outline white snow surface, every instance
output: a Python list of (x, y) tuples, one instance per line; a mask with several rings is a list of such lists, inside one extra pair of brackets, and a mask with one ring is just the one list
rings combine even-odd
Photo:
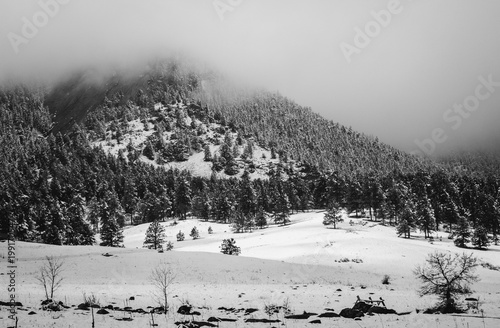
[[(65, 262), (64, 281), (55, 298), (69, 305), (76, 305), (83, 302), (83, 293), (96, 295), (102, 304), (146, 309), (148, 305), (156, 305), (151, 295), (153, 289), (149, 277), (152, 268), (164, 261), (176, 274), (176, 279), (169, 291), (171, 311), (167, 316), (156, 316), (155, 322), (161, 327), (173, 327), (175, 321), (192, 319), (176, 313), (177, 308), (186, 300), (199, 309), (202, 315), (194, 320), (206, 320), (211, 316), (238, 318), (236, 323), (221, 323), (220, 327), (269, 327), (269, 324), (244, 323), (244, 318), (268, 318), (264, 311), (265, 304), (287, 304), (294, 313), (310, 312), (321, 313), (332, 307), (338, 314), (342, 308), (353, 306), (358, 295), (362, 298), (384, 298), (388, 307), (400, 312), (412, 312), (403, 316), (392, 315), (368, 316), (359, 321), (340, 318), (321, 318), (321, 327), (499, 327), (500, 307), (500, 272), (480, 267), (476, 270), (482, 280), (474, 285), (473, 297), (479, 297), (485, 318), (481, 319), (481, 314), (469, 313), (460, 316), (442, 315), (425, 315), (414, 310), (432, 306), (437, 300), (433, 297), (419, 297), (416, 291), (419, 285), (412, 272), (417, 264), (423, 264), (426, 256), (435, 250), (460, 253), (465, 251), (454, 246), (445, 233), (431, 244), (418, 234), (410, 240), (398, 238), (393, 228), (363, 219), (352, 219), (354, 225), (350, 225), (348, 219), (335, 230), (322, 225), (323, 211), (313, 211), (293, 215), (291, 224), (284, 226), (273, 226), (248, 233), (234, 234), (228, 225), (189, 219), (171, 226), (172, 221), (161, 223), (166, 227), (167, 239), (174, 242), (175, 250), (162, 253), (142, 248), (148, 224), (125, 228), (124, 248), (110, 248), (94, 246), (54, 246), (32, 243), (16, 242), (16, 300), (22, 302), (24, 310), (18, 310), (19, 327), (91, 327), (91, 316), (89, 312), (70, 309), (53, 313), (40, 310), (40, 302), (44, 297), (43, 290), (34, 278), (45, 256), (60, 256)], [(116, 311), (106, 315), (96, 315), (96, 327), (148, 327), (151, 319), (149, 315)], [(500, 266), (500, 246), (491, 246), (487, 251), (467, 250), (492, 265)], [(219, 254), (219, 246), (224, 238), (234, 238), (241, 249), (240, 257)], [(249, 316), (222, 313), (216, 309), (221, 306), (260, 309)], [(1, 307), (0, 318), (1, 327), (12, 325), (7, 307)], [(305, 327), (315, 316), (308, 320), (284, 320), (286, 327)], [(194, 225), (199, 229), (201, 238), (193, 241), (188, 235)], [(187, 240), (180, 242), (175, 241), (175, 235), (180, 229), (184, 232)], [(391, 285), (380, 284), (384, 274), (391, 276)], [(0, 275), (0, 283), (6, 287), (10, 278), (6, 275)], [(7, 254), (7, 242), (0, 243), (0, 254)], [(132, 323), (115, 320), (131, 316)], [(215, 233), (209, 235), (207, 231), (210, 225)], [(102, 253), (110, 253), (112, 257), (103, 257)], [(274, 317), (283, 320), (283, 313)], [(345, 257), (350, 262), (338, 262)], [(33, 309), (37, 315), (27, 315)], [(135, 301), (127, 300), (134, 295)]]

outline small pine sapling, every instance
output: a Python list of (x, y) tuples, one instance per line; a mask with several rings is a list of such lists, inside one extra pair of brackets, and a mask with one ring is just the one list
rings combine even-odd
[(190, 233), (190, 236), (195, 240), (200, 238), (199, 232), (197, 228), (195, 227), (193, 227)]

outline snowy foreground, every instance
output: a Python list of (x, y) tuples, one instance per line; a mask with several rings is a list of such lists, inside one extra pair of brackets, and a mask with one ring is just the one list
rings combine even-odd
[[(141, 248), (148, 225), (129, 227), (124, 232), (126, 248), (53, 246), (17, 242), (16, 297), (27, 311), (19, 310), (19, 327), (91, 327), (91, 313), (72, 308), (59, 312), (45, 312), (39, 308), (44, 295), (34, 276), (46, 255), (60, 256), (65, 260), (64, 283), (55, 296), (67, 305), (77, 305), (83, 302), (83, 294), (95, 294), (102, 305), (148, 309), (147, 306), (157, 306), (151, 297), (152, 287), (148, 278), (152, 269), (162, 261), (166, 261), (177, 274), (169, 295), (171, 310), (167, 316), (155, 314), (155, 323), (160, 327), (175, 327), (174, 322), (192, 319), (176, 313), (177, 308), (186, 300), (202, 314), (194, 320), (205, 321), (210, 317), (235, 318), (237, 322), (221, 322), (219, 327), (416, 327), (420, 328), (431, 327), (500, 327), (500, 272), (480, 267), (476, 270), (482, 280), (474, 286), (472, 297), (478, 297), (484, 314), (471, 312), (460, 316), (423, 314), (416, 311), (432, 306), (437, 299), (430, 297), (420, 298), (416, 291), (419, 285), (412, 273), (416, 264), (422, 264), (429, 253), (435, 250), (461, 252), (444, 234), (432, 244), (418, 236), (410, 240), (398, 238), (393, 229), (372, 222), (362, 225), (360, 220), (353, 219), (355, 224), (341, 223), (339, 229), (327, 229), (322, 224), (323, 212), (312, 212), (292, 215), (292, 224), (285, 227), (274, 226), (250, 233), (234, 234), (227, 225), (188, 220), (173, 226), (166, 222), (167, 239), (175, 243), (174, 251), (162, 253)], [(284, 319), (283, 312), (270, 317), (263, 311), (266, 304), (285, 305), (295, 314), (306, 312), (324, 313), (327, 308), (339, 313), (343, 308), (352, 307), (358, 295), (363, 299), (381, 297), (386, 300), (386, 306), (406, 315), (382, 315), (366, 316), (360, 321), (341, 318), (320, 318), (322, 324), (309, 324), (318, 317), (313, 316), (306, 320)], [(151, 315), (110, 310), (109, 314), (96, 314), (96, 327), (150, 327)], [(467, 250), (493, 266), (500, 266), (500, 247), (491, 246), (488, 251)], [(219, 254), (219, 246), (224, 238), (234, 238), (243, 253), (238, 257)], [(251, 314), (220, 312), (219, 307), (254, 308), (259, 310)], [(14, 326), (6, 306), (1, 306), (0, 327)], [(2, 273), (0, 280), (2, 286), (1, 301), (8, 301), (7, 289), (8, 277)], [(280, 319), (279, 323), (244, 323), (247, 318)], [(189, 231), (196, 225), (202, 238), (191, 241)], [(186, 234), (186, 241), (175, 242), (175, 235), (180, 229)], [(7, 243), (0, 243), (0, 252), (4, 261)], [(389, 275), (391, 284), (387, 285), (381, 283), (383, 275)], [(214, 230), (212, 236), (207, 233), (209, 225)], [(116, 320), (131, 317), (132, 321)], [(101, 255), (108, 252), (113, 256), (107, 257)]]

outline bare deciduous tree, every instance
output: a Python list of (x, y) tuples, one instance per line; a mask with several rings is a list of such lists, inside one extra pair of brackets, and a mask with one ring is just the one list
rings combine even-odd
[(61, 286), (63, 279), (62, 274), (64, 270), (64, 262), (62, 259), (51, 256), (46, 256), (46, 262), (39, 268), (39, 272), (35, 278), (40, 282), (44, 289), (46, 297), (46, 299), (53, 299), (54, 294), (57, 289)]
[(150, 280), (153, 285), (154, 289), (153, 294), (154, 299), (164, 308), (165, 314), (168, 309), (168, 289), (175, 279), (176, 275), (166, 262), (161, 262), (158, 266), (153, 269), (150, 276)]
[(458, 309), (455, 304), (456, 300), (459, 295), (466, 295), (471, 293), (470, 284), (479, 280), (478, 276), (475, 274), (475, 270), (478, 265), (478, 259), (471, 254), (460, 254), (442, 253), (437, 251), (429, 254), (424, 265), (415, 267), (414, 274), (423, 282), (420, 291), (420, 295), (438, 295), (441, 300), (438, 309), (443, 312), (454, 312)]

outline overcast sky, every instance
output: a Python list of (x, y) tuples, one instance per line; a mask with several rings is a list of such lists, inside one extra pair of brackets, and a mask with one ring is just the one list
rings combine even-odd
[[(186, 51), (245, 81), (258, 84), (291, 98), (328, 118), (367, 134), (377, 136), (382, 141), (407, 151), (418, 150), (415, 140), (431, 139), (434, 129), (437, 141), (435, 154), (461, 145), (500, 144), (500, 0), (399, 0), (353, 0), (48, 0), (0, 0), (0, 79), (40, 76), (55, 78), (65, 72), (93, 63), (105, 68), (109, 64), (133, 65), (171, 50)], [(465, 102), (472, 110), (452, 111), (454, 104), (461, 105)], [(371, 36), (360, 36), (358, 31), (367, 29)], [(378, 22), (372, 12), (381, 13)]]

